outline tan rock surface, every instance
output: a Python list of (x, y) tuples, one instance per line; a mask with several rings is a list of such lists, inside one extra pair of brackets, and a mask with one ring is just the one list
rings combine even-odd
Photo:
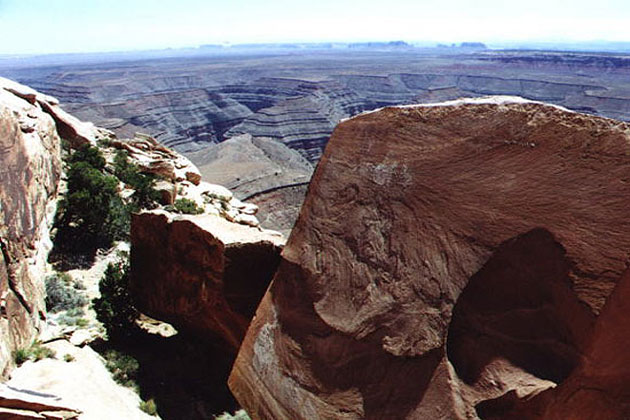
[(517, 402), (564, 381), (576, 369), (588, 343), (595, 319), (628, 263), (630, 247), (630, 127), (625, 123), (588, 116), (517, 98), (496, 98), (458, 101), (441, 105), (388, 108), (344, 121), (336, 128), (316, 171), (296, 225), (283, 252), (281, 265), (251, 324), (232, 371), (229, 387), (254, 419), (449, 419), (500, 418)]
[[(139, 410), (140, 398), (131, 389), (123, 387), (114, 382), (104, 365), (99, 355), (88, 346), (80, 348), (76, 347), (64, 340), (60, 340), (46, 345), (55, 351), (58, 359), (46, 359), (36, 362), (29, 361), (14, 371), (10, 380), (6, 384), (13, 388), (57, 396), (66, 406), (75, 408), (81, 411), (80, 420), (110, 420), (114, 419), (137, 420), (157, 419)], [(67, 353), (75, 359), (69, 363), (62, 359)]]

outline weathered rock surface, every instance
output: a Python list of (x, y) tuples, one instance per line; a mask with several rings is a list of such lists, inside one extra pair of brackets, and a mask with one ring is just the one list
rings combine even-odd
[(131, 240), (132, 292), (140, 309), (152, 317), (169, 322), (177, 328), (223, 339), (231, 351), (236, 353), (255, 310), (266, 289), (278, 265), (280, 249), (284, 241), (282, 235), (232, 222), (216, 215), (178, 216), (160, 210), (134, 215), (132, 219)]
[(50, 394), (46, 394), (12, 388), (4, 384), (0, 384), (0, 418), (5, 419), (13, 419), (17, 420), (26, 419), (47, 419), (70, 420), (79, 418), (80, 411), (63, 405), (61, 399)]
[(41, 101), (28, 102), (34, 94), (19, 84), (0, 79), (0, 178), (2, 182), (0, 190), (0, 298), (0, 372), (5, 375), (12, 360), (11, 351), (29, 344), (33, 337), (45, 312), (43, 283), (42, 278), (47, 253), (50, 248), (48, 234), (57, 193), (57, 186), (61, 175), (60, 142), (54, 121), (40, 106)]
[[(55, 122), (58, 135), (62, 138), (71, 142), (74, 146), (78, 146), (82, 144), (94, 143), (99, 139), (109, 138), (113, 136), (113, 132), (105, 129), (96, 127), (92, 123), (80, 121), (79, 119), (69, 114), (59, 107), (59, 101), (55, 98), (41, 93), (29, 87), (5, 78), (0, 77), (0, 88), (5, 90), (41, 109), (52, 117)], [(22, 127), (23, 132), (26, 129)]]
[[(72, 408), (68, 414), (75, 413), (72, 417), (57, 417), (43, 412), (43, 417), (26, 417), (30, 418), (53, 419), (106, 420), (116, 419), (135, 420), (145, 420), (158, 419), (158, 417), (148, 415), (139, 408), (140, 398), (133, 390), (116, 383), (100, 357), (90, 346), (77, 347), (64, 340), (58, 340), (46, 345), (57, 353), (57, 359), (48, 358), (37, 362), (29, 361), (14, 371), (11, 378), (6, 385), (15, 390), (23, 390), (33, 395), (48, 396), (49, 405)], [(73, 360), (69, 362), (62, 360), (66, 354), (72, 356)]]
[[(230, 378), (230, 389), (253, 419), (444, 419), (505, 418), (514, 406), (567, 380), (580, 369), (593, 377), (598, 368), (580, 368), (583, 353), (607, 359), (614, 350), (588, 346), (601, 328), (595, 321), (629, 261), (630, 243), (630, 127), (624, 123), (575, 113), (551, 106), (507, 96), (426, 106), (388, 108), (345, 121), (336, 128), (315, 174), (300, 216), (283, 252), (279, 269), (247, 332)], [(624, 313), (609, 302), (598, 322)]]

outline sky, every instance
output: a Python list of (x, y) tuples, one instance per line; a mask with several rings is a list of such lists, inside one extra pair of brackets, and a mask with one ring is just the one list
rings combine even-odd
[(489, 43), (501, 41), (630, 41), (630, 0), (530, 0), (524, 1), (500, 0), (176, 0), (0, 0), (0, 54), (16, 54), (117, 51), (189, 47), (206, 44), (340, 41), (388, 41), (392, 40), (450, 42), (477, 41)]

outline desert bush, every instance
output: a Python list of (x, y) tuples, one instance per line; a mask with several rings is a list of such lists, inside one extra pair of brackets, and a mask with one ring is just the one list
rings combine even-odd
[(175, 201), (174, 206), (174, 210), (179, 213), (188, 214), (199, 214), (203, 213), (203, 209), (199, 207), (195, 201), (190, 199), (184, 198), (180, 198)]
[(70, 164), (82, 162), (89, 164), (92, 167), (98, 170), (103, 170), (105, 167), (106, 161), (98, 147), (87, 145), (85, 145), (75, 150), (67, 159)]
[(133, 303), (129, 290), (130, 269), (129, 264), (128, 255), (123, 255), (114, 263), (109, 263), (103, 276), (99, 283), (99, 288), (101, 297), (93, 300), (93, 307), (96, 313), (98, 319), (104, 326), (110, 338), (118, 338), (130, 335), (133, 331), (135, 326), (135, 322), (139, 315)]
[(157, 411), (157, 406), (154, 399), (150, 398), (149, 400), (143, 401), (141, 402), (139, 406), (142, 411), (152, 416), (156, 416), (158, 412)]
[(38, 341), (34, 341), (29, 348), (22, 348), (15, 351), (13, 355), (15, 363), (19, 366), (28, 360), (38, 361), (47, 358), (55, 358), (56, 354), (53, 350), (42, 345), (42, 343)]
[(71, 277), (66, 273), (57, 273), (46, 278), (45, 281), (46, 296), (45, 301), (47, 311), (53, 313), (65, 310), (82, 307), (87, 303), (87, 299), (78, 289), (80, 283), (73, 283)]
[(21, 365), (25, 362), (30, 359), (30, 354), (28, 349), (24, 348), (19, 348), (21, 349), (17, 349), (14, 353), (14, 360), (17, 366)]
[(133, 188), (135, 191), (132, 196), (133, 203), (140, 208), (154, 208), (156, 203), (160, 198), (160, 193), (155, 188), (155, 176), (141, 173), (139, 169), (136, 165), (129, 161), (127, 151), (118, 151), (114, 159), (114, 174), (119, 180)]
[(59, 201), (55, 226), (57, 230), (55, 237), (55, 246), (62, 250), (69, 251), (89, 251), (96, 248), (110, 246), (114, 240), (127, 238), (128, 230), (128, 215), (117, 192), (118, 182), (115, 177), (106, 175), (102, 172), (105, 166), (105, 160), (98, 148), (91, 146), (85, 146), (73, 152), (67, 159), (67, 192), (64, 198)]
[(139, 366), (139, 362), (131, 356), (116, 350), (108, 350), (103, 355), (105, 361), (105, 365), (112, 375), (112, 378), (118, 383), (124, 386), (132, 388), (137, 388), (137, 379)]

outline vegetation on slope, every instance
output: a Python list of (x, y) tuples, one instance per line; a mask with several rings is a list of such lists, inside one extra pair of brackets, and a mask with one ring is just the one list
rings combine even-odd
[[(66, 154), (67, 192), (59, 202), (55, 223), (56, 233), (54, 239), (55, 251), (68, 254), (79, 254), (90, 255), (100, 248), (108, 248), (117, 240), (126, 240), (129, 235), (130, 213), (145, 208), (153, 208), (160, 194), (154, 189), (155, 177), (140, 172), (137, 166), (130, 162), (126, 152), (119, 151), (114, 159), (113, 175), (107, 174), (106, 161), (100, 149), (94, 146), (86, 145)], [(126, 202), (119, 196), (119, 185), (120, 181), (136, 190)]]
[(93, 307), (96, 313), (98, 319), (104, 326), (110, 339), (123, 338), (132, 334), (139, 313), (135, 307), (129, 291), (130, 269), (128, 255), (123, 254), (116, 263), (109, 263), (103, 276), (99, 283), (100, 297), (93, 300)]

